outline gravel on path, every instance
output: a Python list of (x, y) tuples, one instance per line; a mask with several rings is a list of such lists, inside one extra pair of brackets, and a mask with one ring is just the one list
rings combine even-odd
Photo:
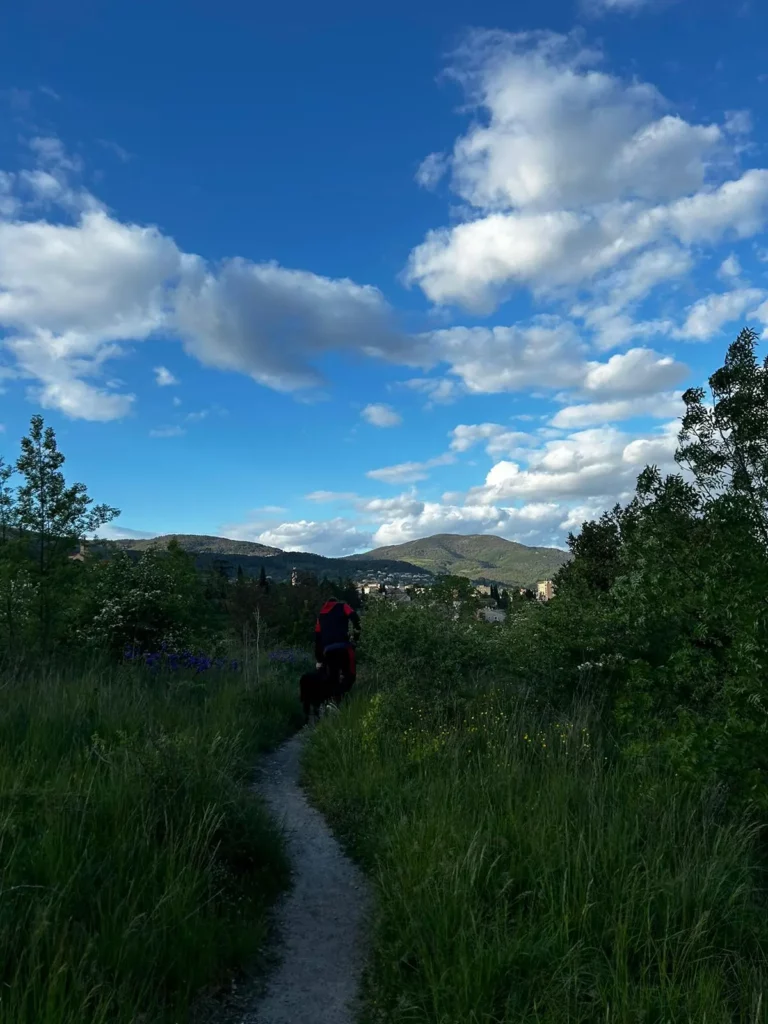
[(241, 1024), (355, 1024), (361, 978), (365, 961), (368, 917), (371, 905), (370, 889), (360, 869), (345, 855), (320, 813), (311, 806), (298, 782), (301, 750), (308, 732), (305, 728), (263, 761), (256, 786), (273, 815), (285, 829), (294, 877), (292, 889), (280, 898), (275, 909), (275, 925), (281, 946), (282, 960), (267, 981), (266, 992), (241, 1018)]

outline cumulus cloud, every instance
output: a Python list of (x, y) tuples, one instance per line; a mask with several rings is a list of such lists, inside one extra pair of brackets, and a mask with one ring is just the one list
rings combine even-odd
[(393, 327), (391, 310), (378, 288), (358, 284), (348, 279), (331, 279), (303, 271), (286, 269), (274, 263), (256, 264), (237, 258), (224, 261), (217, 269), (208, 268), (201, 259), (190, 260), (176, 290), (174, 323), (182, 334), (187, 352), (205, 365), (240, 372), (275, 390), (290, 391), (322, 385), (325, 379), (313, 363), (319, 356), (333, 350), (353, 349), (368, 355), (408, 361), (408, 343)]
[[(231, 258), (213, 266), (197, 255), (184, 253), (156, 228), (121, 223), (95, 201), (76, 210), (63, 208), (64, 222), (40, 219), (34, 207), (18, 196), (18, 175), (0, 176), (0, 195), (21, 204), (0, 213), (0, 327), (5, 331), (2, 343), (15, 359), (17, 373), (33, 383), (32, 395), (47, 408), (57, 408), (74, 417), (104, 421), (128, 414), (135, 398), (105, 381), (105, 363), (126, 353), (128, 346), (161, 335), (177, 334), (188, 353), (205, 365), (246, 374), (265, 386), (285, 392), (316, 388), (324, 384), (319, 362), (331, 349), (353, 351), (427, 371), (443, 367), (443, 376), (412, 378), (405, 385), (424, 394), (430, 405), (450, 402), (464, 394), (563, 389), (606, 400), (617, 395), (596, 391), (590, 382), (605, 364), (588, 362), (588, 347), (574, 324), (555, 316), (539, 316), (527, 325), (436, 329), (409, 338), (396, 328), (392, 310), (378, 289), (346, 279), (332, 279), (303, 271)], [(631, 272), (615, 271), (604, 287), (604, 306), (612, 310), (614, 334), (617, 330), (615, 291), (640, 295), (650, 282), (668, 276), (686, 260), (680, 251), (670, 248), (637, 261)], [(56, 139), (37, 139), (33, 146), (41, 173), (56, 173), (68, 188), (80, 165)], [(395, 412), (374, 403), (363, 413), (371, 422), (394, 424)], [(680, 366), (669, 359), (657, 382), (660, 390), (668, 390)], [(155, 368), (157, 384), (170, 385), (170, 370)], [(634, 387), (639, 392), (643, 375), (634, 366)], [(663, 358), (651, 353), (641, 359), (660, 362)], [(404, 473), (424, 473), (420, 463)]]
[(424, 378), (412, 378), (403, 382), (402, 385), (427, 396), (427, 409), (436, 405), (447, 405), (457, 400), (465, 391), (461, 383), (448, 377), (436, 378), (422, 377)]
[(633, 348), (626, 352), (612, 356), (605, 362), (588, 362), (580, 391), (589, 397), (612, 398), (647, 395), (668, 390), (684, 380), (689, 367), (669, 356), (663, 356), (653, 350), (644, 348)]
[(653, 461), (668, 470), (673, 468), (679, 423), (673, 420), (646, 438), (633, 438), (612, 426), (602, 426), (576, 432), (566, 437), (547, 441), (543, 447), (531, 453), (525, 467), (518, 462), (503, 460), (495, 464), (487, 474), (484, 484), (468, 491), (468, 499), (480, 504), (503, 505), (513, 500), (536, 501), (581, 497), (614, 499), (631, 491), (638, 472), (647, 461)]
[(717, 179), (737, 162), (732, 117), (724, 124), (692, 124), (675, 114), (652, 84), (623, 80), (599, 68), (601, 53), (584, 48), (576, 37), (545, 33), (474, 32), (457, 54), (448, 72), (460, 82), (477, 117), (468, 132), (456, 140), (449, 162), (452, 188), (467, 206), (467, 215), (454, 226), (432, 230), (411, 254), (405, 276), (437, 304), (459, 304), (477, 313), (488, 314), (516, 288), (529, 288), (539, 297), (558, 295), (563, 289), (599, 291), (606, 276), (619, 271), (638, 281), (630, 291), (634, 300), (668, 278), (652, 271), (659, 251), (674, 255), (679, 271), (695, 245), (712, 244), (728, 236), (746, 238), (760, 232), (768, 217), (768, 170), (752, 169), (727, 181)]
[[(483, 483), (463, 493), (445, 493), (440, 501), (420, 499), (415, 487), (394, 497), (363, 497), (353, 492), (318, 491), (306, 496), (311, 501), (335, 503), (349, 507), (349, 516), (336, 516), (330, 519), (267, 523), (262, 519), (224, 529), (228, 536), (250, 539), (289, 550), (311, 550), (335, 556), (403, 542), (441, 532), (465, 534), (496, 534), (522, 543), (564, 547), (568, 530), (578, 531), (585, 520), (593, 519), (617, 501), (627, 501), (634, 489), (637, 476), (647, 463), (655, 463), (665, 472), (677, 470), (673, 459), (680, 421), (670, 420), (656, 429), (637, 434), (624, 432), (613, 426), (603, 426), (545, 438), (524, 434), (513, 459), (502, 457), (488, 472)], [(511, 448), (517, 439), (505, 439), (508, 430), (501, 424), (489, 423), (459, 426), (452, 431), (452, 453), (463, 453), (482, 443), (493, 457), (508, 454), (494, 449)], [(398, 476), (409, 476), (419, 464), (412, 464)]]
[[(98, 381), (105, 361), (125, 354), (125, 344), (143, 341), (160, 332), (179, 335), (187, 351), (205, 365), (245, 373), (266, 386), (283, 391), (316, 387), (324, 382), (316, 361), (329, 350), (347, 349), (420, 367), (419, 359), (410, 359), (412, 343), (394, 327), (392, 311), (377, 288), (281, 267), (233, 258), (213, 267), (199, 256), (184, 253), (156, 228), (118, 222), (91, 194), (72, 183), (80, 171), (80, 161), (67, 155), (59, 139), (39, 137), (29, 144), (37, 166), (17, 173), (0, 172), (0, 328), (4, 333), (2, 343), (14, 356), (21, 375), (36, 382), (35, 397), (47, 406), (84, 419), (111, 419), (127, 414), (135, 396), (114, 394)], [(41, 215), (55, 209), (58, 219)]]
[(287, 551), (307, 551), (331, 557), (337, 557), (369, 549), (372, 545), (372, 534), (341, 517), (326, 521), (308, 521), (284, 522), (265, 530), (258, 524), (253, 525), (245, 524), (226, 527), (226, 535), (236, 540), (249, 540)]
[(719, 333), (724, 326), (740, 319), (749, 310), (754, 317), (757, 313), (757, 309), (768, 293), (760, 289), (752, 288), (740, 288), (728, 292), (709, 295), (699, 300), (689, 308), (685, 321), (682, 326), (674, 331), (674, 337), (690, 340), (707, 341)]
[(159, 366), (154, 368), (155, 377), (157, 385), (163, 387), (176, 385), (179, 383), (177, 379), (170, 370), (163, 366)]
[(362, 411), (362, 415), (365, 420), (372, 425), (382, 428), (394, 427), (402, 424), (402, 417), (389, 405), (378, 403), (366, 405)]
[(626, 399), (607, 402), (589, 403), (567, 406), (559, 410), (550, 421), (552, 426), (562, 429), (569, 429), (604, 424), (644, 416), (659, 419), (668, 419), (673, 416), (681, 416), (684, 411), (681, 392), (648, 396), (641, 398)]
[(721, 264), (717, 274), (725, 280), (732, 282), (740, 277), (742, 270), (740, 262), (737, 256), (732, 252)]
[(430, 364), (447, 363), (452, 374), (458, 377), (467, 393), (497, 393), (544, 387), (552, 388), (574, 386), (582, 379), (586, 347), (571, 324), (552, 317), (528, 326), (456, 327), (431, 332), (419, 337), (419, 355)]
[(493, 423), (484, 423), (472, 425), (462, 424), (455, 427), (451, 433), (450, 450), (463, 453), (480, 443), (484, 443), (486, 452), (492, 456), (511, 455), (535, 442), (533, 435), (520, 431), (512, 431), (499, 424)]
[(537, 542), (545, 535), (552, 535), (562, 512), (554, 503), (531, 503), (520, 508), (503, 508), (485, 504), (450, 505), (427, 501), (418, 513), (399, 516), (381, 525), (372, 537), (375, 546), (395, 545), (435, 533), (482, 534), (493, 534), (503, 536), (523, 542)]
[[(0, 220), (0, 327), (5, 328), (4, 346), (15, 358), (19, 374), (35, 382), (31, 394), (46, 408), (55, 408), (72, 417), (104, 421), (125, 415), (133, 405), (134, 395), (113, 393), (108, 386), (91, 382), (101, 376), (104, 362), (123, 353), (122, 343), (148, 337), (165, 323), (166, 307), (165, 282), (180, 271), (180, 255), (174, 243), (154, 229), (118, 223), (98, 208), (82, 211), (76, 224), (59, 224), (41, 220)], [(58, 150), (49, 140), (38, 140), (39, 148), (53, 160)]]

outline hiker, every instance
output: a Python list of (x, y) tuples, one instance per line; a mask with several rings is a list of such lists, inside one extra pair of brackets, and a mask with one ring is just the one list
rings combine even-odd
[[(317, 668), (324, 668), (331, 683), (330, 689), (335, 695), (338, 704), (350, 690), (356, 680), (355, 645), (359, 641), (361, 630), (360, 620), (356, 611), (349, 604), (330, 598), (321, 608), (316, 621), (315, 630), (315, 656)], [(352, 629), (352, 638), (350, 638), (350, 625)]]

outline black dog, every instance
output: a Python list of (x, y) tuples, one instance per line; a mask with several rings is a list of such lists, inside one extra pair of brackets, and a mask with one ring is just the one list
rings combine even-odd
[(311, 708), (314, 718), (319, 718), (320, 707), (326, 702), (331, 701), (338, 705), (341, 701), (342, 695), (342, 687), (338, 674), (331, 675), (323, 668), (302, 675), (299, 682), (300, 699), (304, 709), (305, 725), (309, 722)]

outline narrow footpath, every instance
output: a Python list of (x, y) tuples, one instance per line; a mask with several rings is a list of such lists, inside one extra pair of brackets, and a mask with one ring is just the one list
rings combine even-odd
[(263, 761), (256, 786), (276, 820), (285, 828), (294, 876), (293, 888), (279, 900), (275, 910), (275, 923), (281, 946), (281, 961), (268, 980), (265, 995), (241, 1017), (241, 1024), (355, 1024), (361, 977), (366, 955), (367, 919), (371, 901), (367, 880), (341, 849), (321, 814), (310, 806), (298, 782), (301, 750), (307, 733), (304, 729)]

